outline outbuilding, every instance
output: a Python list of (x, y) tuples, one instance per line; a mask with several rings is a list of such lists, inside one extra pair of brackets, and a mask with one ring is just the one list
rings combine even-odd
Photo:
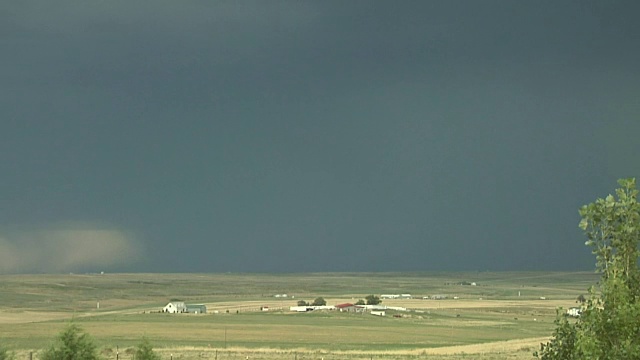
[(349, 303), (343, 303), (345, 304), (341, 304), (335, 305), (335, 308), (341, 312), (364, 312), (364, 307), (362, 306), (356, 305)]
[(206, 312), (206, 306), (203, 304), (187, 304), (186, 307), (186, 312), (188, 313), (201, 314), (205, 314)]

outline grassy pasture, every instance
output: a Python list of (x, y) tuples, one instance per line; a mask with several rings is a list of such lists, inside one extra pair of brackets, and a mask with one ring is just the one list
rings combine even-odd
[[(0, 337), (2, 344), (18, 351), (36, 351), (47, 346), (71, 318), (93, 336), (108, 357), (114, 355), (113, 348), (127, 349), (138, 343), (143, 336), (149, 337), (161, 353), (187, 358), (197, 357), (244, 358), (250, 353), (251, 358), (324, 358), (328, 360), (341, 358), (420, 358), (426, 356), (453, 359), (473, 352), (473, 358), (530, 358), (538, 343), (552, 332), (556, 306), (574, 307), (576, 298), (598, 279), (594, 273), (531, 272), (476, 272), (472, 273), (328, 273), (306, 274), (180, 274), (0, 275)], [(409, 293), (416, 297), (440, 294), (449, 296), (447, 300), (384, 300), (384, 305), (410, 308), (409, 312), (397, 312), (400, 318), (393, 317), (394, 312), (388, 311), (386, 317), (330, 311), (292, 313), (287, 310), (300, 299), (310, 301), (321, 295), (331, 304), (354, 302), (367, 294)], [(165, 314), (156, 312), (169, 301), (174, 299), (207, 305), (209, 314)], [(260, 313), (259, 306), (269, 306), (272, 311)], [(458, 285), (462, 282), (476, 282), (478, 286)], [(287, 294), (288, 298), (275, 298), (273, 294)]]

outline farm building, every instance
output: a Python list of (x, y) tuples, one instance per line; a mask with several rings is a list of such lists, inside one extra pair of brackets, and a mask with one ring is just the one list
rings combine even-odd
[(163, 312), (170, 313), (180, 313), (185, 312), (186, 308), (186, 306), (184, 302), (170, 302), (163, 308)]
[(309, 306), (291, 306), (290, 309), (290, 311), (298, 312), (302, 312), (313, 311), (313, 307)]
[(187, 304), (186, 307), (186, 311), (187, 313), (202, 314), (206, 313), (206, 306), (203, 304)]
[(410, 294), (383, 294), (379, 297), (382, 299), (412, 299), (412, 295)]
[(201, 314), (206, 313), (206, 306), (202, 304), (186, 304), (183, 302), (171, 302), (163, 308), (163, 312), (168, 313), (190, 313)]
[(289, 307), (290, 311), (299, 312), (304, 312), (318, 310), (336, 310), (336, 306), (327, 306), (329, 305), (321, 306), (316, 306), (308, 305), (306, 306), (293, 306)]
[(404, 311), (408, 311), (408, 309), (404, 307), (388, 306), (385, 308), (389, 310)]
[(400, 295), (398, 294), (383, 294), (379, 297), (382, 299), (396, 299), (400, 298)]
[(569, 316), (574, 317), (578, 317), (581, 315), (582, 311), (582, 309), (577, 307), (572, 307), (568, 309), (567, 308), (566, 314)]
[(341, 304), (335, 305), (335, 308), (341, 312), (364, 312), (365, 308), (362, 306), (356, 305), (349, 303), (343, 303), (345, 304)]

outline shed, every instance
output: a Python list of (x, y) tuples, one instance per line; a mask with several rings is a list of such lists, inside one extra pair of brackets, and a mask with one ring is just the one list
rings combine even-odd
[(187, 313), (202, 314), (206, 313), (206, 306), (203, 304), (187, 304), (186, 307), (186, 311)]
[(349, 303), (345, 303), (343, 304), (339, 304), (334, 307), (341, 312), (364, 312), (365, 307), (356, 305)]
[(303, 312), (312, 311), (313, 309), (312, 307), (308, 306), (292, 306), (291, 308), (290, 306), (290, 311), (299, 312)]

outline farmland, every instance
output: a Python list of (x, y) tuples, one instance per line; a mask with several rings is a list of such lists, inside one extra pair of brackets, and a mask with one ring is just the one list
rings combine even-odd
[[(197, 358), (310, 359), (431, 358), (456, 359), (472, 353), (474, 358), (531, 358), (531, 353), (551, 334), (556, 308), (575, 306), (575, 299), (597, 280), (597, 275), (589, 272), (496, 272), (434, 273), (323, 273), (301, 274), (75, 274), (53, 275), (0, 275), (0, 337), (2, 344), (17, 352), (19, 356), (37, 352), (49, 345), (58, 332), (72, 319), (94, 338), (106, 357), (127, 359), (127, 351), (146, 335), (164, 358)], [(299, 300), (313, 301), (315, 297), (324, 297), (330, 305), (357, 301), (368, 294), (411, 293), (414, 299), (384, 299), (383, 305), (408, 308), (408, 311), (388, 311), (385, 317), (330, 311), (294, 313), (287, 310)], [(172, 299), (207, 305), (207, 314), (167, 314), (158, 311)], [(435, 294), (447, 296), (441, 300), (421, 299)], [(460, 285), (474, 281), (478, 286)], [(267, 305), (271, 311), (258, 311)], [(288, 294), (277, 298), (274, 294)]]

